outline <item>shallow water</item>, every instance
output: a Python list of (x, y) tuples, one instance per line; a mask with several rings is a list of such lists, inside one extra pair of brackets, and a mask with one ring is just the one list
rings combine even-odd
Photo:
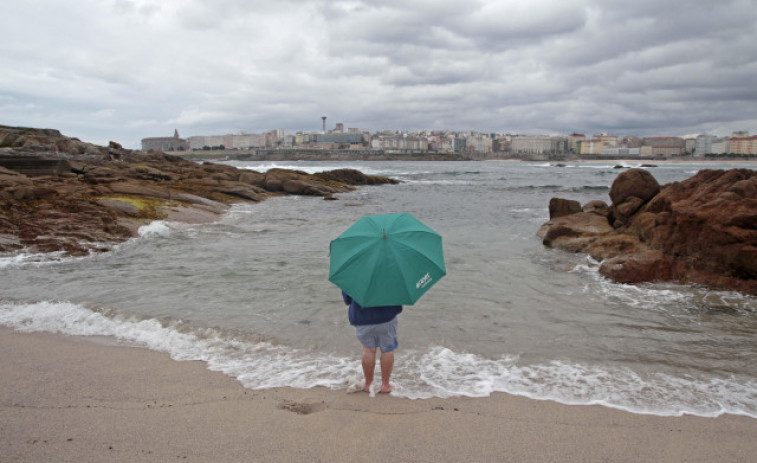
[[(396, 395), (413, 398), (460, 395), (483, 396), (499, 391), (575, 404), (598, 403), (639, 413), (717, 415), (725, 412), (757, 417), (757, 300), (753, 297), (680, 285), (618, 285), (597, 275), (598, 264), (583, 256), (544, 248), (535, 233), (548, 218), (548, 201), (555, 196), (586, 202), (597, 198), (608, 202), (609, 187), (619, 172), (612, 163), (574, 163), (562, 168), (547, 164), (503, 162), (336, 162), (251, 163), (234, 162), (237, 167), (261, 170), (276, 166), (311, 172), (346, 167), (402, 179), (401, 185), (363, 187), (334, 201), (303, 197), (273, 198), (262, 203), (237, 205), (218, 224), (190, 225), (156, 222), (142, 229), (142, 236), (118, 246), (113, 252), (77, 259), (30, 255), (0, 257), (0, 322), (20, 329), (114, 336), (124, 341), (171, 353), (174, 358), (207, 360), (211, 369), (225, 371), (252, 389), (277, 386), (349, 388), (360, 382), (359, 349), (338, 289), (328, 282), (328, 243), (362, 215), (408, 211), (442, 235), (448, 275), (400, 317), (400, 341), (394, 378)], [(709, 164), (665, 164), (649, 170), (662, 183), (689, 178), (701, 168), (731, 168)]]

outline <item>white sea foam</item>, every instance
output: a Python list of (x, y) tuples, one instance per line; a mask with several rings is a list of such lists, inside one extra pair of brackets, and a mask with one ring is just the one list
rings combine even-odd
[(670, 307), (691, 307), (695, 305), (694, 299), (702, 299), (701, 303), (713, 306), (726, 307), (733, 311), (748, 313), (754, 312), (755, 301), (754, 297), (733, 291), (699, 290), (684, 285), (668, 284), (623, 284), (614, 282), (603, 277), (598, 271), (601, 263), (586, 255), (585, 262), (574, 266), (570, 272), (586, 274), (593, 281), (593, 285), (584, 287), (584, 291), (601, 296), (608, 300), (624, 306), (659, 312), (669, 312)]
[(53, 263), (60, 261), (63, 257), (65, 253), (61, 251), (62, 252), (42, 253), (23, 253), (12, 255), (0, 256), (0, 269), (11, 267), (27, 265), (41, 265)]
[[(436, 347), (424, 352), (403, 352), (399, 354), (394, 379), (396, 396), (417, 399), (454, 396), (485, 397), (494, 392), (504, 392), (536, 399), (572, 404), (597, 404), (638, 413), (674, 416), (685, 414), (715, 416), (726, 413), (757, 417), (757, 383), (750, 379), (727, 377), (676, 377), (664, 374), (643, 375), (626, 368), (587, 365), (560, 360), (539, 364), (523, 364), (518, 356), (512, 355), (491, 359), (442, 347)], [(241, 340), (213, 329), (190, 329), (178, 323), (163, 323), (157, 320), (111, 315), (66, 302), (10, 303), (0, 301), (0, 323), (25, 332), (50, 332), (81, 336), (110, 336), (124, 342), (167, 353), (175, 360), (199, 360), (207, 362), (209, 369), (222, 372), (237, 379), (247, 388), (256, 389), (279, 387), (311, 388), (317, 386), (346, 391), (359, 389), (362, 378), (358, 359), (261, 342)]]
[(168, 236), (172, 230), (166, 222), (161, 220), (151, 221), (150, 223), (139, 228), (138, 233), (140, 237)]
[(406, 179), (402, 182), (410, 184), (435, 185), (467, 185), (474, 184), (475, 182), (463, 180), (416, 180)]

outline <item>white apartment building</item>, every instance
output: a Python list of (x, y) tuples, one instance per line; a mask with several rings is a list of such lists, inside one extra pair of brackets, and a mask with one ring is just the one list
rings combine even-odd
[(697, 156), (701, 156), (712, 153), (712, 143), (715, 137), (711, 135), (699, 135), (696, 139), (696, 143), (694, 153)]
[(512, 137), (511, 146), (511, 153), (516, 154), (535, 154), (558, 153), (564, 153), (567, 148), (567, 138), (563, 137), (556, 137), (545, 135), (535, 135), (531, 136), (525, 135), (516, 135)]
[(212, 148), (222, 146), (227, 149), (238, 149), (265, 148), (269, 143), (267, 134), (242, 134), (236, 135), (229, 134), (225, 135), (193, 136), (188, 138), (189, 148), (193, 150), (201, 150), (206, 147)]
[(709, 154), (725, 154), (730, 153), (730, 139), (726, 137), (727, 138), (717, 138), (713, 139), (710, 152)]
[(465, 136), (466, 142), (466, 151), (474, 153), (492, 153), (492, 140), (490, 136), (486, 134), (472, 133)]
[(382, 135), (374, 136), (371, 140), (371, 149), (389, 151), (400, 151), (423, 152), (428, 151), (428, 141), (426, 138), (418, 137), (410, 137), (402, 135), (394, 135), (390, 136)]

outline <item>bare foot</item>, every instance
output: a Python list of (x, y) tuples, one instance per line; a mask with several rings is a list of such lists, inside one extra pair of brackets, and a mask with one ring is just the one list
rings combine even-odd
[(370, 393), (370, 386), (371, 386), (370, 384), (366, 384), (363, 389), (364, 392), (366, 392)]
[(382, 393), (391, 393), (393, 390), (393, 386), (391, 385), (382, 385), (379, 392)]

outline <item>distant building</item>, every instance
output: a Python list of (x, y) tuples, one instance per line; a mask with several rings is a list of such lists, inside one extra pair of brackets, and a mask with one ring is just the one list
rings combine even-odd
[(629, 148), (640, 148), (642, 145), (642, 139), (632, 135), (627, 135), (622, 137), (620, 141), (620, 145)]
[(585, 156), (596, 156), (601, 155), (605, 144), (603, 140), (593, 138), (592, 139), (584, 140), (580, 142), (580, 155)]
[(322, 144), (326, 143), (345, 144), (357, 144), (363, 142), (363, 135), (360, 133), (328, 133), (324, 134), (316, 134), (316, 143)]
[(683, 149), (685, 146), (685, 142), (683, 138), (675, 137), (648, 137), (642, 139), (642, 146), (672, 147), (677, 147)]
[(712, 152), (712, 144), (715, 137), (711, 135), (698, 135), (696, 141), (694, 155), (699, 156), (703, 156)]
[(196, 136), (189, 137), (188, 140), (190, 149), (194, 150), (209, 149), (222, 149), (230, 149), (234, 147), (234, 136), (229, 134), (229, 135)]
[(471, 133), (466, 136), (466, 151), (469, 153), (475, 153), (484, 154), (492, 152), (492, 139), (489, 134)]
[(580, 153), (580, 143), (586, 138), (584, 134), (577, 133), (573, 133), (567, 137), (567, 141), (568, 151), (571, 153)]
[(422, 137), (411, 137), (400, 135), (392, 135), (388, 136), (384, 135), (380, 135), (372, 138), (371, 143), (371, 149), (376, 150), (410, 152), (424, 152), (428, 151), (429, 144), (426, 138)]
[(457, 136), (456, 135), (453, 139), (453, 152), (458, 153), (462, 153), (466, 151), (467, 142), (466, 138)]
[(602, 142), (603, 147), (614, 147), (618, 146), (618, 136), (613, 135), (609, 135), (606, 133), (601, 133), (603, 134), (594, 135), (592, 139)]
[(159, 137), (145, 138), (141, 140), (142, 150), (175, 151), (183, 151), (189, 149), (189, 144), (186, 140), (179, 137), (178, 129), (177, 131), (176, 129), (173, 137)]
[(666, 158), (677, 157), (682, 155), (683, 148), (679, 146), (667, 146), (645, 145), (641, 147), (641, 156), (643, 157)]
[(604, 147), (601, 152), (602, 157), (603, 156), (619, 158), (624, 157), (633, 158), (640, 157), (642, 149), (641, 147), (634, 148), (622, 147)]
[(511, 152), (514, 154), (536, 154), (559, 153), (563, 153), (567, 150), (568, 140), (564, 137), (554, 137), (546, 135), (525, 136), (517, 135), (512, 137), (511, 144)]
[(757, 155), (757, 136), (752, 136), (750, 137), (739, 137), (730, 139), (730, 148), (729, 152), (733, 154), (748, 155)]

